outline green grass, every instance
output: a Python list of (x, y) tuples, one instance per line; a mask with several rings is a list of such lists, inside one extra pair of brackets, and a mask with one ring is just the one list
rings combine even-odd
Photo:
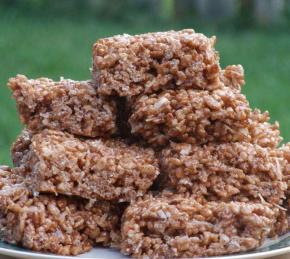
[[(43, 76), (57, 79), (62, 76), (78, 80), (90, 78), (91, 47), (96, 38), (122, 33), (139, 33), (149, 31), (166, 30), (172, 28), (181, 29), (183, 25), (178, 25), (145, 23), (127, 24), (96, 21), (92, 19), (80, 19), (76, 21), (58, 18), (30, 18), (16, 15), (0, 13), (0, 62), (1, 66), (0, 71), (0, 164), (11, 164), (9, 151), (11, 145), (21, 130), (14, 103), (6, 86), (8, 78), (20, 73), (33, 78)], [(245, 67), (247, 83), (243, 90), (253, 107), (258, 107), (264, 110), (269, 110), (273, 121), (278, 120), (281, 126), (282, 134), (285, 141), (290, 141), (290, 118), (289, 114), (290, 102), (290, 34), (281, 32), (273, 34), (268, 32), (249, 31), (247, 32), (233, 33), (211, 32), (206, 35), (216, 34), (218, 38), (217, 48), (220, 52), (222, 66), (240, 63)], [(198, 31), (205, 31), (198, 28), (194, 28)]]

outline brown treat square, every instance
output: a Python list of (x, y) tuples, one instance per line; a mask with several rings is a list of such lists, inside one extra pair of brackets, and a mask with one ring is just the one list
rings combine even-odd
[(136, 145), (128, 145), (123, 141), (115, 139), (107, 139), (84, 140), (67, 133), (51, 130), (45, 130), (37, 134), (32, 136), (27, 132), (23, 132), (14, 145), (12, 149), (12, 156), (14, 165), (25, 168), (26, 180), (31, 186), (36, 191), (59, 193), (69, 195), (74, 195), (90, 199), (101, 199), (119, 201), (130, 201), (145, 194), (159, 173), (158, 161), (153, 150), (149, 148), (143, 148)]
[(125, 212), (123, 217), (122, 232), (122, 241), (121, 248), (123, 253), (133, 256), (135, 258), (177, 258), (208, 257), (229, 254), (251, 250), (259, 247), (272, 230), (277, 220), (279, 210), (264, 204), (258, 203), (231, 202), (227, 203), (221, 202), (210, 202), (201, 204), (190, 197), (184, 197), (180, 195), (171, 195), (154, 198), (145, 198), (129, 206)]
[(256, 144), (252, 144), (243, 142), (243, 143), (210, 144), (202, 146), (197, 146), (184, 143), (180, 144), (176, 143), (171, 143), (170, 147), (163, 150), (161, 154), (161, 168), (163, 173), (168, 175), (168, 186), (172, 187), (180, 193), (184, 193), (188, 192), (197, 198), (202, 197), (207, 200), (220, 201), (230, 201), (234, 200), (248, 202), (252, 201), (261, 202), (265, 201), (275, 205), (282, 205), (287, 185), (283, 178), (283, 170), (286, 165), (286, 161), (277, 149), (264, 148)]
[(95, 89), (92, 85), (90, 81), (75, 81), (68, 79), (61, 79), (58, 83), (48, 78), (30, 79), (22, 75), (10, 79), (8, 84), (12, 91), (17, 105), (21, 121), (32, 131), (39, 131), (45, 128), (68, 131), (70, 133), (82, 136), (91, 137), (108, 136), (113, 134), (117, 131), (116, 122), (116, 105), (114, 101), (107, 98), (98, 96)]
[(150, 33), (132, 36), (127, 34), (115, 36), (98, 40), (93, 47), (93, 77), (99, 93), (103, 95), (133, 96), (143, 93), (147, 94), (171, 87), (202, 89), (210, 90), (218, 88), (220, 84), (219, 74), (220, 70), (218, 53), (214, 50), (215, 37), (209, 38), (202, 34), (195, 33), (192, 29), (186, 30)]
[(2, 168), (0, 171), (0, 221), (1, 237), (3, 241), (10, 243), (19, 245), (37, 251), (50, 252), (63, 255), (75, 255), (89, 251), (94, 244), (109, 246), (115, 246), (119, 241), (119, 215), (118, 208), (114, 205), (104, 201), (88, 202), (90, 201), (69, 197), (32, 193), (23, 183), (22, 179), (14, 173), (19, 174), (19, 169)]

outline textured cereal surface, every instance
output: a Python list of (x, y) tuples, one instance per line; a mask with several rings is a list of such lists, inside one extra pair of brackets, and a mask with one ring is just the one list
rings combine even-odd
[[(15, 165), (25, 167), (28, 174), (27, 177), (35, 191), (42, 191), (76, 195), (85, 198), (125, 201), (129, 201), (143, 195), (151, 185), (159, 173), (158, 161), (153, 150), (149, 148), (145, 149), (136, 145), (127, 145), (122, 140), (107, 139), (84, 140), (77, 138), (70, 134), (52, 130), (45, 130), (26, 141), (29, 134), (24, 132), (16, 142), (12, 150), (12, 156)], [(26, 143), (26, 146), (20, 143)]]
[(255, 144), (243, 143), (210, 144), (202, 146), (198, 146), (182, 143), (181, 144), (171, 143), (170, 147), (163, 150), (161, 156), (161, 167), (164, 174), (168, 174), (169, 185), (181, 193), (189, 192), (198, 197), (203, 197), (207, 200), (220, 201), (229, 201), (233, 200), (242, 201), (266, 201), (273, 204), (282, 204), (284, 198), (287, 185), (283, 178), (283, 168), (285, 167), (286, 161), (276, 149), (264, 148)]
[(135, 258), (175, 258), (177, 257), (186, 258), (206, 256), (216, 256), (252, 250), (261, 245), (264, 240), (270, 233), (276, 221), (278, 213), (278, 209), (259, 203), (229, 202), (230, 203), (218, 202), (211, 202), (203, 204), (199, 203), (192, 198), (183, 197), (178, 195), (172, 195), (167, 197), (147, 198), (129, 206), (123, 215), (122, 230), (122, 242), (121, 247), (123, 253), (131, 255)]
[[(31, 143), (31, 138), (33, 137), (33, 133), (30, 131), (26, 129), (24, 129), (21, 133), (16, 139), (15, 141), (11, 147), (11, 155), (14, 167), (23, 167), (22, 163), (24, 158), (29, 157), (30, 154), (28, 153), (30, 152), (29, 147)], [(24, 171), (23, 169), (22, 173), (26, 173), (25, 169)]]
[[(271, 238), (276, 238), (279, 236), (286, 234), (290, 231), (290, 220), (289, 211), (288, 212), (286, 207), (285, 209), (286, 205), (285, 207), (280, 207), (279, 213), (274, 227), (269, 236)], [(289, 208), (287, 209), (289, 210)]]
[(126, 34), (98, 40), (93, 47), (93, 78), (98, 88), (98, 92), (104, 95), (133, 96), (143, 93), (151, 93), (169, 87), (177, 87), (212, 90), (220, 87), (219, 71), (220, 73), (219, 59), (218, 55), (214, 48), (215, 37), (209, 38), (202, 34), (196, 33), (192, 30), (184, 30), (180, 31), (174, 31), (151, 33), (133, 36)]
[(99, 97), (96, 92), (90, 81), (75, 81), (68, 79), (61, 79), (58, 83), (48, 78), (30, 79), (22, 75), (10, 79), (8, 84), (12, 91), (17, 105), (20, 116), (22, 122), (27, 125), (30, 130), (37, 131), (47, 128), (67, 131), (74, 134), (88, 137), (107, 136), (116, 132), (116, 106), (114, 102), (103, 97)]
[(185, 142), (195, 144), (202, 144), (210, 142), (247, 142), (256, 143), (264, 147), (277, 147), (281, 140), (278, 122), (270, 125), (268, 112), (262, 113), (258, 110), (251, 110), (245, 96), (232, 88), (225, 87), (213, 91), (187, 90), (183, 89), (177, 90), (165, 90), (158, 94), (142, 95), (137, 98), (131, 98), (129, 104), (132, 108), (131, 114), (129, 118), (129, 122), (131, 126), (131, 131), (135, 136), (140, 136), (150, 144), (156, 146), (161, 146), (167, 144), (169, 140), (180, 142)]
[(244, 70), (242, 66), (240, 65), (230, 65), (220, 72), (220, 79), (224, 86), (230, 87), (234, 89), (240, 90), (243, 85), (245, 84), (244, 75)]
[(289, 142), (285, 144), (278, 150), (282, 151), (282, 153), (286, 161), (287, 162), (285, 168), (284, 166), (284, 171), (283, 173), (284, 179), (287, 184), (288, 188), (286, 193), (287, 203), (288, 208), (289, 212), (288, 212), (290, 216), (290, 142)]
[(277, 148), (282, 140), (282, 138), (280, 135), (279, 124), (278, 122), (274, 122), (273, 124), (269, 122), (270, 120), (269, 113), (267, 112), (262, 113), (259, 109), (254, 109), (251, 113), (249, 121), (249, 127), (248, 131), (251, 136), (251, 143), (257, 144), (263, 147)]
[(34, 197), (14, 173), (8, 167), (0, 170), (0, 227), (1, 239), (6, 242), (16, 244), (37, 251), (50, 252), (63, 255), (76, 255), (90, 250), (93, 244), (115, 246), (119, 241), (119, 234), (118, 230), (119, 218), (117, 207), (106, 202), (97, 201), (92, 204), (87, 201), (69, 197), (40, 194)]
[(133, 134), (140, 135), (151, 144), (158, 145), (168, 144), (168, 140), (182, 141), (195, 144), (200, 144), (210, 142), (248, 141), (250, 137), (247, 130), (250, 113), (250, 109), (245, 96), (228, 88), (224, 88), (209, 92), (210, 91), (188, 90), (183, 89), (177, 90), (166, 90), (158, 94), (143, 95), (132, 102), (132, 113), (129, 119)]

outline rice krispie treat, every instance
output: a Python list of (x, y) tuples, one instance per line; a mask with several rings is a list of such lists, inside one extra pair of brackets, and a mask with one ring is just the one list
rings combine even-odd
[(21, 120), (30, 130), (37, 131), (47, 128), (59, 130), (64, 130), (77, 135), (90, 137), (107, 136), (116, 132), (116, 107), (115, 102), (106, 98), (98, 96), (95, 89), (92, 85), (90, 81), (75, 81), (68, 79), (62, 79), (57, 82), (47, 78), (29, 79), (25, 76), (18, 74), (15, 78), (11, 78), (8, 84), (12, 91), (17, 105)]
[(109, 246), (116, 246), (119, 242), (119, 213), (116, 206), (104, 201), (98, 201), (91, 203), (88, 201), (69, 197), (39, 194), (35, 196), (28, 190), (15, 174), (13, 170), (1, 167), (0, 170), (0, 231), (1, 239), (6, 242), (19, 245), (37, 251), (50, 252), (63, 255), (76, 255), (90, 250), (93, 244)]
[(143, 95), (132, 102), (132, 113), (129, 119), (132, 133), (141, 136), (151, 144), (156, 145), (162, 145), (167, 144), (169, 140), (181, 141), (196, 144), (200, 144), (214, 141), (217, 142), (243, 141), (250, 141), (250, 136), (247, 131), (250, 113), (250, 108), (245, 96), (228, 88), (223, 88), (211, 92), (207, 91), (202, 91), (189, 89), (169, 90), (162, 91), (161, 93), (149, 95)]
[(215, 256), (229, 254), (251, 250), (259, 247), (272, 230), (276, 221), (278, 209), (264, 204), (258, 203), (231, 202), (227, 203), (221, 202), (211, 202), (203, 204), (199, 203), (192, 198), (183, 197), (178, 195), (172, 195), (167, 197), (147, 198), (129, 206), (123, 215), (122, 226), (122, 238), (121, 249), (124, 254), (131, 255), (135, 258), (175, 258), (179, 257), (184, 258)]
[(214, 48), (215, 37), (209, 38), (202, 34), (196, 33), (190, 29), (185, 30), (150, 33), (133, 36), (127, 34), (101, 39), (96, 42), (93, 47), (93, 77), (99, 92), (104, 95), (132, 96), (144, 93), (148, 94), (166, 88), (175, 87), (213, 90), (220, 87), (219, 72), (220, 74), (219, 57)]
[(273, 124), (269, 123), (270, 118), (268, 112), (261, 113), (258, 109), (251, 111), (249, 104), (244, 95), (228, 87), (211, 91), (185, 90), (184, 89), (174, 90), (165, 90), (158, 94), (145, 95), (135, 98), (129, 98), (128, 104), (131, 109), (131, 114), (129, 118), (129, 122), (131, 126), (131, 132), (136, 136), (142, 136), (148, 143), (156, 146), (165, 145), (170, 140), (195, 144), (203, 144), (209, 142), (249, 142), (258, 144), (264, 147), (276, 148), (282, 140), (280, 134), (278, 121)]
[(210, 144), (202, 146), (197, 146), (183, 143), (179, 144), (172, 142), (170, 146), (162, 151), (160, 161), (162, 172), (168, 175), (169, 181), (168, 186), (172, 187), (180, 193), (190, 192), (196, 197), (203, 197), (207, 200), (226, 201), (234, 200), (243, 201), (266, 201), (269, 203), (278, 205), (282, 204), (287, 186), (286, 182), (283, 179), (283, 172), (286, 162), (277, 149), (263, 148), (256, 144), (243, 143)]
[(25, 168), (27, 181), (29, 181), (33, 190), (37, 191), (58, 193), (78, 196), (91, 199), (100, 199), (120, 201), (130, 201), (145, 194), (159, 173), (158, 162), (153, 150), (149, 148), (143, 148), (136, 145), (127, 145), (122, 140), (108, 139), (84, 140), (77, 138), (70, 134), (58, 131), (50, 130), (45, 130), (33, 136), (28, 140), (29, 134), (25, 133), (20, 137), (12, 149), (12, 157), (15, 165), (20, 166)]

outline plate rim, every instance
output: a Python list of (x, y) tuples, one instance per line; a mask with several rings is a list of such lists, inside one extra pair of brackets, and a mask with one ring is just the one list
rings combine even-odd
[[(90, 259), (98, 259), (105, 258), (100, 256), (90, 257), (68, 256), (51, 254), (31, 251), (22, 251), (14, 249), (8, 248), (0, 247), (0, 255), (5, 255), (14, 257), (17, 256), (25, 256), (25, 258), (50, 259), (73, 259), (77, 258)], [(203, 259), (209, 258), (210, 259), (234, 259), (263, 258), (268, 258), (272, 256), (275, 256), (282, 255), (290, 253), (290, 244), (289, 246), (268, 251), (260, 252), (249, 254), (249, 253), (233, 255), (216, 256), (212, 257), (203, 257)], [(120, 257), (118, 258), (129, 258), (120, 253)], [(113, 249), (111, 248), (102, 248), (105, 249)]]

